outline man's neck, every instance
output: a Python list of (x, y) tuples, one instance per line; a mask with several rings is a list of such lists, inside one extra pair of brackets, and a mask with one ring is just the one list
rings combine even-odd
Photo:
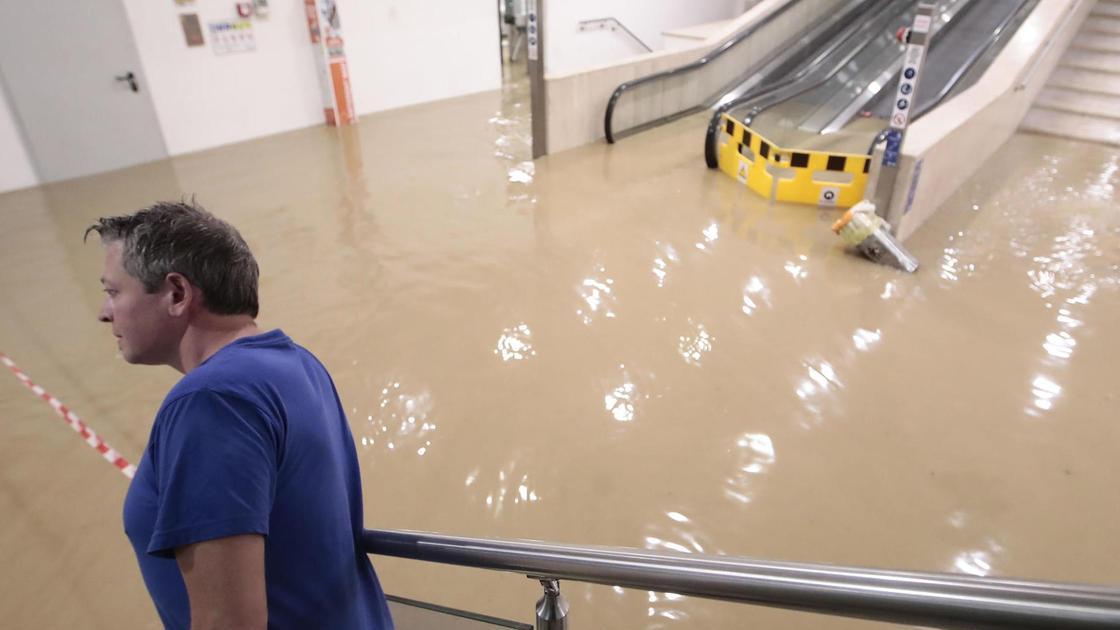
[(187, 374), (225, 346), (240, 338), (258, 334), (259, 330), (254, 320), (249, 315), (224, 316), (207, 313), (193, 321), (184, 334), (179, 346), (178, 364), (171, 365), (183, 374)]

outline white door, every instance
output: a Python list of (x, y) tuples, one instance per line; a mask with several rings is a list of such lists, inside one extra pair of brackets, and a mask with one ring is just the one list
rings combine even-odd
[(0, 0), (0, 73), (41, 182), (49, 182), (102, 172), (166, 157), (167, 152), (121, 0)]

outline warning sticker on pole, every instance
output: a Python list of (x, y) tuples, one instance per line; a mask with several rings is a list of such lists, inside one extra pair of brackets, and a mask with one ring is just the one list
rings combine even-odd
[(897, 165), (901, 142), (915, 104), (921, 68), (926, 50), (926, 37), (932, 24), (931, 7), (919, 7), (919, 14), (915, 16), (914, 23), (909, 35), (910, 41), (904, 52), (902, 68), (899, 75), (899, 82), (892, 112), (889, 119), (890, 133), (887, 138), (888, 145), (885, 152), (883, 164), (889, 166)]

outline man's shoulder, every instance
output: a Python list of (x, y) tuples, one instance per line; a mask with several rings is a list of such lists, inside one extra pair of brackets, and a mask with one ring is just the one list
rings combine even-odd
[(187, 374), (170, 390), (163, 403), (164, 407), (179, 399), (198, 394), (238, 398), (255, 401), (268, 392), (278, 393), (284, 391), (291, 382), (305, 380), (310, 372), (330, 378), (325, 367), (311, 352), (290, 341), (282, 347), (249, 345), (224, 349)]

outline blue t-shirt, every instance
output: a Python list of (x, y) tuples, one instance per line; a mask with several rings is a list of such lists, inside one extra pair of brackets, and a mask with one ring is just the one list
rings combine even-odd
[(393, 626), (382, 589), (368, 558), (358, 545), (363, 526), (363, 502), (355, 445), (334, 386), (322, 363), (278, 329), (228, 344), (180, 380), (168, 394), (156, 417), (151, 435), (124, 504), (124, 529), (136, 552), (142, 575), (163, 623), (168, 629), (190, 628), (189, 599), (173, 550), (193, 543), (241, 534), (263, 534), (269, 628), (391, 630)]

